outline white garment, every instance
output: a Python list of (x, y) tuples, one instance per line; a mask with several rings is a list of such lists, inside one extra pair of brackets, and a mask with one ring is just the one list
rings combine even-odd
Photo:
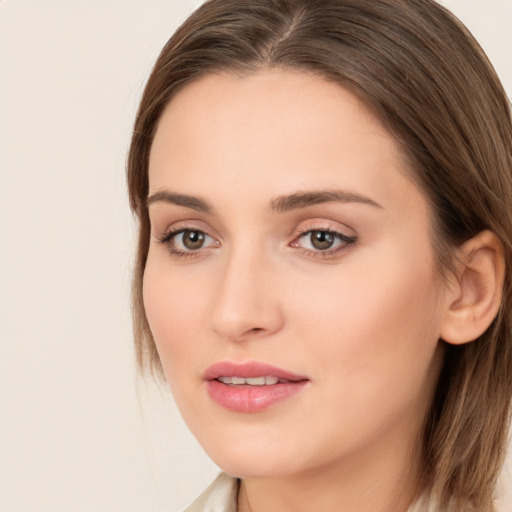
[(183, 512), (237, 512), (237, 501), (240, 481), (222, 472), (214, 481), (190, 506), (183, 510)]

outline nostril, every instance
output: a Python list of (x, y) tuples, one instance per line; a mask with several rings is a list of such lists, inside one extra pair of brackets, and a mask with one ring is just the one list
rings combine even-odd
[(258, 336), (268, 331), (264, 328), (257, 327), (255, 328), (250, 329), (244, 333), (244, 336), (250, 335), (248, 336)]

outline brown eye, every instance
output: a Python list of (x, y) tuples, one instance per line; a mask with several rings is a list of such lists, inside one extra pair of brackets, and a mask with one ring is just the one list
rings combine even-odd
[(311, 246), (320, 251), (330, 249), (333, 245), (336, 239), (335, 235), (333, 233), (326, 231), (310, 231), (310, 240)]
[(335, 258), (339, 252), (352, 246), (357, 240), (355, 236), (347, 236), (342, 233), (328, 229), (312, 229), (303, 233), (291, 243), (292, 247), (304, 249), (308, 256), (320, 255), (324, 258)]
[(203, 231), (196, 229), (181, 229), (177, 231), (172, 231), (158, 238), (159, 242), (166, 246), (171, 254), (178, 256), (182, 256), (196, 254), (201, 254), (204, 250), (219, 247), (220, 245), (219, 241), (215, 239)]
[(188, 230), (184, 230), (181, 234), (182, 243), (185, 248), (189, 250), (195, 250), (200, 249), (204, 245), (205, 241), (205, 234), (201, 231)]

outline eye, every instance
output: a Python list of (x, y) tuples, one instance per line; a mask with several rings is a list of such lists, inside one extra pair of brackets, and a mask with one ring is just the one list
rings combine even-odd
[(332, 232), (324, 231), (311, 231), (305, 238), (313, 248), (321, 251), (331, 249), (334, 245), (336, 241), (336, 236)]
[(219, 246), (219, 242), (203, 231), (196, 229), (180, 229), (176, 230), (171, 230), (158, 239), (160, 242), (168, 246), (169, 251), (173, 254), (178, 255), (189, 255), (202, 249)]
[(173, 238), (176, 244), (181, 246), (180, 249), (189, 250), (196, 250), (201, 248), (205, 243), (207, 236), (204, 232), (200, 231), (190, 230), (185, 230), (181, 232), (176, 234)]
[(339, 250), (350, 246), (356, 241), (356, 237), (348, 236), (338, 232), (327, 229), (315, 229), (313, 230), (309, 230), (303, 233), (292, 242), (291, 246), (304, 249), (313, 253), (324, 253), (327, 255), (335, 253)]

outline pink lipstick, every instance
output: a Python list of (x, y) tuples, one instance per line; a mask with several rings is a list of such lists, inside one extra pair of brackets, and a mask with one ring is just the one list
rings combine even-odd
[(228, 362), (221, 362), (213, 365), (206, 370), (203, 377), (206, 382), (209, 395), (217, 404), (227, 409), (237, 412), (259, 412), (301, 391), (309, 380), (308, 378), (265, 363), (251, 362), (240, 364)]

